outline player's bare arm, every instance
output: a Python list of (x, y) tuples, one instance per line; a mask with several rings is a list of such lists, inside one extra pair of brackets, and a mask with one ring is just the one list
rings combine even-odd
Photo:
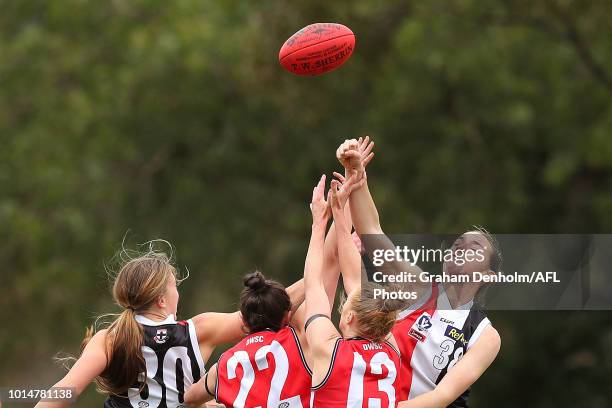
[[(81, 394), (91, 382), (103, 372), (106, 367), (109, 356), (107, 358), (107, 330), (99, 330), (92, 338), (85, 347), (81, 355), (66, 375), (58, 382), (53, 387), (74, 387), (74, 391), (77, 396)], [(70, 402), (41, 402), (36, 405), (36, 408), (61, 408), (70, 406)]]
[[(336, 227), (333, 221), (327, 233), (324, 244), (323, 258), (324, 282), (325, 289), (331, 310), (333, 309), (334, 305), (340, 272), (338, 261), (336, 231)], [(307, 318), (305, 304), (303, 303), (292, 315), (291, 320), (291, 324), (295, 329), (305, 352), (305, 356), (309, 363), (312, 364), (308, 347), (308, 342), (305, 334), (304, 327)], [(347, 204), (345, 207), (345, 214), (350, 222), (350, 211)]]
[(185, 394), (184, 400), (188, 407), (192, 408), (196, 408), (209, 401), (215, 398), (214, 392), (217, 379), (217, 363), (210, 368), (207, 374), (189, 388)]
[(341, 336), (330, 320), (331, 314), (331, 307), (325, 289), (324, 281), (323, 258), (324, 239), (326, 226), (330, 216), (330, 209), (324, 196), (325, 182), (325, 176), (322, 176), (318, 184), (313, 190), (311, 209), (313, 222), (310, 241), (305, 263), (304, 274), (306, 297), (306, 314), (308, 318), (306, 332), (313, 363), (313, 383), (317, 383), (322, 380), (329, 367), (335, 342)]
[(343, 279), (345, 290), (349, 294), (356, 290), (359, 290), (361, 283), (361, 258), (358, 250), (351, 236), (351, 231), (352, 227), (346, 218), (344, 209), (350, 193), (352, 189), (357, 187), (359, 183), (364, 183), (363, 172), (359, 173), (354, 173), (341, 184), (339, 180), (332, 180), (330, 189), (331, 193), (330, 198), (330, 205), (336, 226), (336, 232), (339, 264)]
[[(364, 173), (364, 181), (355, 186), (350, 195), (349, 202), (355, 230), (360, 236), (368, 235), (367, 244), (363, 249), (371, 256), (374, 249), (394, 250), (396, 245), (385, 235), (380, 224), (379, 214), (369, 189), (368, 179), (365, 175), (365, 165), (369, 163), (373, 156), (373, 142), (367, 137), (359, 140), (354, 139), (343, 142), (336, 151), (337, 158), (344, 167), (347, 174)], [(381, 266), (379, 270), (384, 274), (396, 274), (400, 272), (411, 272), (418, 276), (422, 270), (417, 266), (403, 261), (391, 261)], [(417, 282), (405, 284), (406, 289), (419, 293), (419, 297), (427, 292), (430, 286), (426, 283), (417, 281)]]

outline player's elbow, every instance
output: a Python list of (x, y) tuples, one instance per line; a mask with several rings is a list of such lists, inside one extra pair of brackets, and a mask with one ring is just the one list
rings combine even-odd
[(380, 224), (379, 218), (380, 217), (376, 216), (359, 223), (360, 222), (354, 222), (355, 229), (359, 235), (376, 235), (384, 233)]
[(204, 401), (202, 401), (202, 395), (197, 395), (199, 394), (197, 388), (197, 384), (193, 384), (187, 391), (184, 396), (184, 401), (187, 406), (191, 408), (200, 406)]
[(501, 337), (496, 329), (491, 326), (490, 335), (490, 340), (491, 348), (493, 355), (493, 359), (496, 357), (499, 352), (501, 348)]
[(435, 397), (437, 407), (446, 407), (452, 404), (457, 398), (461, 394), (456, 391), (445, 387), (438, 387), (433, 391), (436, 395), (436, 399)]

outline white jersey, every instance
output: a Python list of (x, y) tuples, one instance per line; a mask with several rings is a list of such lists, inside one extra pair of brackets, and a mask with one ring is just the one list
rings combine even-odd
[[(411, 399), (426, 392), (433, 390), (446, 374), (478, 339), (490, 322), (482, 310), (474, 306), (472, 301), (453, 310), (442, 285), (433, 284), (424, 300), (401, 312), (393, 329), (402, 357), (402, 369), (400, 375), (400, 398)], [(468, 390), (449, 407), (467, 407)]]

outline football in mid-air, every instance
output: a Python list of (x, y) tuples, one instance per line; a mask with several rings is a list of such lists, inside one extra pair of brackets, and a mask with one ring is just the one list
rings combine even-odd
[(333, 23), (315, 23), (300, 29), (285, 42), (279, 52), (279, 61), (286, 70), (298, 75), (319, 75), (336, 69), (349, 59), (355, 47), (355, 35), (349, 28), (341, 24)]

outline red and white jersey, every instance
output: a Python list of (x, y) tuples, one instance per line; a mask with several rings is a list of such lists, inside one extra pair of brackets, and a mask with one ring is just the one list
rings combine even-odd
[(217, 367), (216, 400), (227, 407), (244, 408), (266, 407), (271, 408), (308, 408), (310, 400), (311, 372), (304, 357), (297, 335), (292, 327), (287, 326), (277, 332), (270, 330), (250, 334), (239, 343), (225, 352), (220, 358)]
[[(453, 310), (443, 287), (434, 283), (423, 301), (401, 312), (392, 331), (401, 353), (402, 363), (400, 374), (400, 387), (399, 400), (411, 399), (426, 392), (433, 390), (446, 374), (477, 340), (490, 322), (483, 311), (473, 306), (473, 301)], [(469, 394), (468, 390), (448, 407), (466, 407)]]
[(362, 338), (353, 338), (349, 339), (339, 339), (336, 343), (328, 373), (321, 383), (313, 388), (311, 407), (334, 408), (366, 408), (370, 407), (391, 408), (396, 406), (399, 387), (398, 376), (401, 362), (398, 351), (388, 342), (380, 343), (375, 343)]

